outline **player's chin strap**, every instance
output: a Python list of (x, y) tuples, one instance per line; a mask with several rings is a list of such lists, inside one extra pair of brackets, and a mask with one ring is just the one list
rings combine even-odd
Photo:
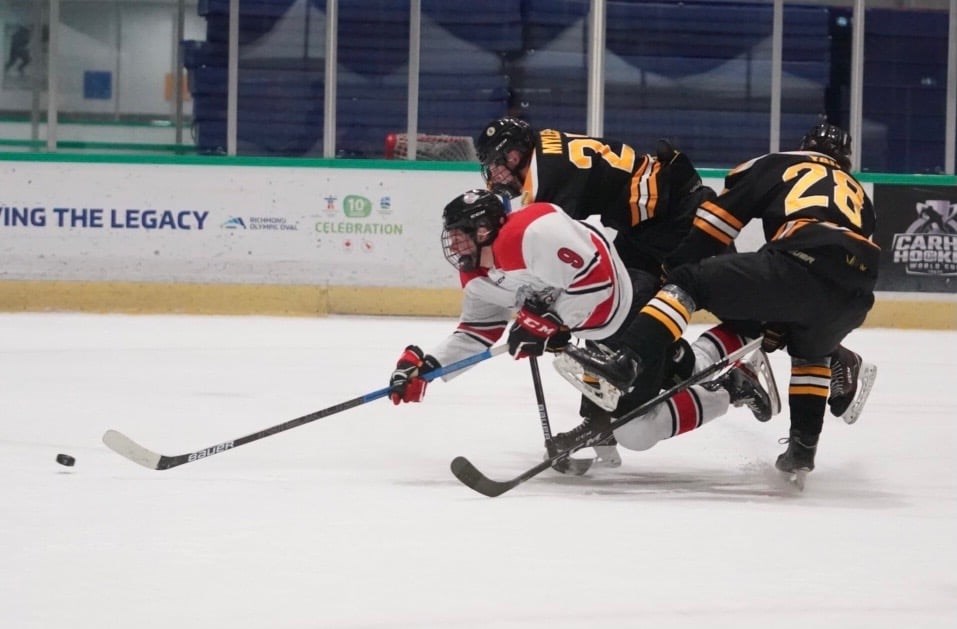
[(506, 216), (512, 211), (511, 201), (514, 197), (512, 190), (508, 185), (496, 183), (489, 186), (489, 190), (499, 198), (503, 205)]

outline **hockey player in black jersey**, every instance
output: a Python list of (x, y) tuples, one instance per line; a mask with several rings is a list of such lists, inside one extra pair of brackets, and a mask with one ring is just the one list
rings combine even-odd
[[(774, 153), (758, 157), (736, 167), (725, 178), (726, 191), (698, 207), (689, 237), (666, 259), (667, 282), (623, 334), (620, 352), (610, 355), (588, 348), (567, 348), (573, 359), (623, 389), (632, 388), (636, 397), (650, 397), (659, 390), (668, 349), (684, 332), (695, 309), (706, 309), (722, 319), (770, 322), (783, 336), (792, 364), (789, 395), (791, 425), (787, 450), (775, 461), (779, 470), (799, 476), (813, 470), (831, 379), (833, 353), (847, 334), (861, 325), (874, 302), (873, 290), (877, 279), (879, 248), (872, 240), (876, 215), (862, 185), (849, 173), (851, 141), (847, 132), (823, 121), (808, 132), (797, 151)], [(761, 219), (767, 242), (758, 252), (720, 255), (751, 219)], [(616, 415), (628, 411), (619, 407)]]
[[(523, 204), (539, 201), (553, 202), (578, 219), (599, 215), (603, 224), (618, 231), (614, 244), (629, 270), (635, 271), (636, 303), (645, 303), (657, 289), (663, 261), (689, 232), (696, 207), (715, 197), (714, 191), (703, 185), (690, 159), (663, 140), (658, 142), (655, 157), (640, 154), (628, 145), (616, 140), (565, 133), (550, 129), (535, 131), (527, 122), (514, 118), (502, 118), (489, 122), (474, 141), (488, 186), (506, 186), (513, 196), (521, 195)], [(859, 355), (839, 345), (832, 356), (831, 412), (851, 423), (857, 419), (872, 380), (860, 381), (859, 374), (873, 375), (873, 367), (863, 364)], [(583, 399), (581, 414), (587, 420), (594, 417), (607, 422), (607, 414)], [(557, 435), (560, 444), (566, 435)]]
[[(598, 215), (602, 224), (616, 231), (614, 246), (631, 273), (636, 290), (635, 303), (640, 304), (650, 299), (660, 285), (661, 266), (664, 258), (688, 233), (695, 210), (701, 202), (716, 197), (715, 192), (703, 184), (690, 159), (663, 139), (657, 143), (655, 156), (638, 153), (632, 146), (617, 140), (567, 133), (551, 129), (536, 131), (525, 121), (515, 118), (500, 118), (487, 124), (475, 141), (477, 155), (482, 163), (483, 174), (489, 187), (505, 187), (513, 197), (522, 197), (517, 206), (540, 202), (554, 203), (578, 221)], [(608, 422), (611, 415), (583, 396), (580, 411), (586, 425), (591, 421)], [(598, 447), (599, 458), (614, 465), (621, 462), (614, 448)], [(578, 432), (555, 435), (554, 442), (560, 448), (576, 436)]]
[(714, 191), (704, 186), (690, 159), (664, 139), (658, 142), (655, 156), (639, 153), (629, 145), (616, 140), (572, 134), (550, 129), (535, 131), (524, 121), (514, 118), (502, 118), (489, 123), (476, 139), (476, 148), (487, 184), (507, 187), (513, 196), (521, 196), (521, 205), (536, 201), (553, 202), (578, 221), (598, 215), (603, 225), (616, 230), (615, 246), (628, 268), (642, 270), (657, 278), (664, 259), (689, 231), (695, 210), (701, 202), (715, 196)]

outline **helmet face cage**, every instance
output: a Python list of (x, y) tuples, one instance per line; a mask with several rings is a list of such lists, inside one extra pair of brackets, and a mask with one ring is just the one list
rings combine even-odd
[(445, 227), (441, 236), (443, 252), (446, 259), (452, 266), (461, 271), (471, 271), (478, 267), (479, 248), (474, 235), (462, 227)]
[(464, 271), (471, 271), (478, 267), (481, 248), (492, 244), (496, 237), (506, 214), (506, 210), (501, 199), (496, 195), (486, 190), (474, 189), (461, 195), (448, 204), (443, 212), (443, 231), (441, 237), (444, 256), (455, 268)]
[(502, 178), (500, 169), (497, 177), (492, 174), (492, 166), (497, 164), (482, 165), (481, 173), (487, 186), (490, 190), (497, 190), (499, 194), (504, 194), (511, 199), (522, 195), (522, 183), (515, 171), (506, 167), (502, 164), (501, 166), (507, 171), (508, 175), (506, 179)]
[(822, 121), (810, 130), (803, 138), (800, 146), (800, 150), (811, 150), (825, 154), (835, 159), (844, 170), (851, 170), (851, 139), (849, 134), (838, 126)]

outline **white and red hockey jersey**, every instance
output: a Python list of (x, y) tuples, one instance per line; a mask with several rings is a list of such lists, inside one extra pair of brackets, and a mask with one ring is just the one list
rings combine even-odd
[(529, 298), (544, 300), (576, 337), (593, 340), (606, 339), (623, 325), (632, 307), (632, 284), (626, 268), (614, 248), (597, 228), (571, 218), (558, 207), (549, 203), (533, 203), (509, 215), (492, 245), (492, 266), (461, 274), (464, 293), (462, 311), (457, 329), (431, 352), (441, 364), (447, 364), (484, 350), (493, 344), (502, 336), (513, 314)]
[[(547, 203), (534, 203), (510, 214), (491, 247), (493, 262), (490, 267), (461, 274), (464, 291), (462, 313), (456, 330), (430, 353), (443, 365), (480, 352), (494, 344), (504, 333), (514, 312), (529, 298), (544, 299), (576, 337), (593, 340), (606, 339), (623, 326), (633, 305), (632, 285), (628, 272), (614, 248), (596, 228), (571, 218), (557, 206)], [(629, 422), (614, 432), (619, 444), (632, 450), (645, 450), (662, 440), (694, 430), (727, 412), (731, 398), (725, 389), (695, 385), (656, 406), (639, 421)], [(692, 345), (697, 370), (742, 347), (746, 340), (721, 324), (706, 332)], [(448, 379), (462, 373), (458, 371), (443, 378)]]

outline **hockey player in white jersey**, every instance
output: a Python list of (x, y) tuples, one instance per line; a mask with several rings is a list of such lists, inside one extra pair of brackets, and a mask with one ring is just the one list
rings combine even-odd
[[(435, 368), (487, 349), (506, 333), (509, 352), (515, 359), (560, 351), (574, 338), (615, 346), (615, 334), (626, 327), (643, 303), (633, 303), (634, 283), (658, 281), (641, 272), (630, 274), (615, 250), (598, 229), (570, 217), (556, 205), (537, 202), (509, 215), (502, 199), (488, 190), (468, 190), (444, 207), (442, 243), (445, 256), (460, 272), (464, 293), (462, 312), (456, 329), (428, 353), (411, 344), (403, 352), (390, 379), (390, 396), (394, 404), (423, 401), (427, 383), (422, 376)], [(620, 444), (630, 449), (645, 450), (659, 441), (694, 429), (726, 412), (730, 405), (748, 406), (759, 420), (766, 421), (780, 410), (780, 401), (765, 354), (760, 353), (714, 381), (689, 388), (654, 409), (640, 420), (628, 423), (614, 433)], [(706, 366), (744, 345), (746, 340), (723, 325), (708, 331), (691, 346), (675, 343), (675, 378), (688, 377), (696, 365)], [(572, 442), (577, 435), (565, 433)]]

